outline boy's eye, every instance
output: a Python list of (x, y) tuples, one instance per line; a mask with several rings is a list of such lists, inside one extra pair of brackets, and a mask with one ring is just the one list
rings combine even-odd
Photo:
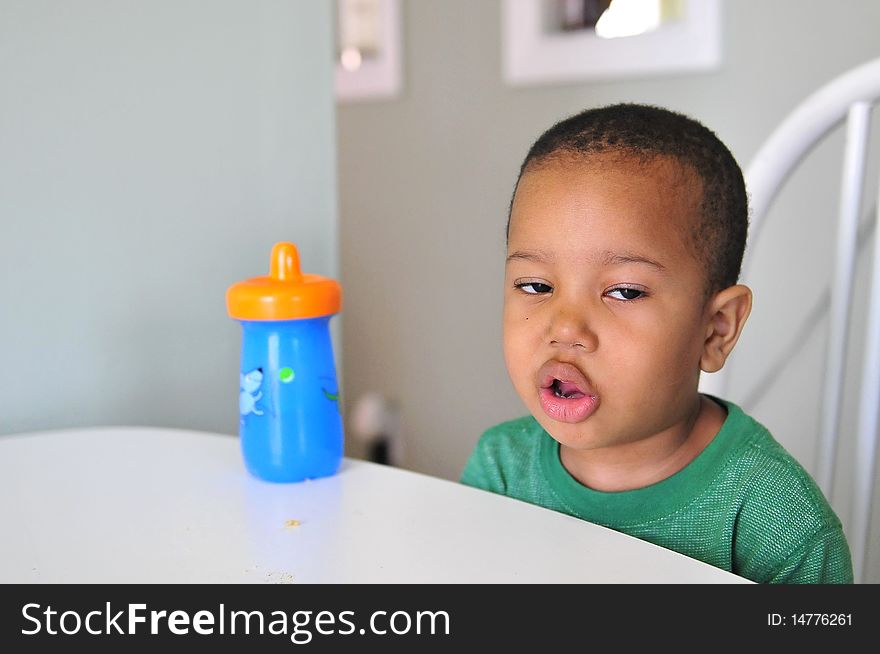
[(544, 294), (552, 291), (552, 287), (547, 284), (540, 282), (535, 282), (532, 281), (528, 282), (515, 283), (515, 287), (528, 294)]
[(617, 287), (608, 291), (608, 295), (616, 299), (629, 301), (638, 299), (646, 294), (645, 292), (637, 289), (626, 287)]

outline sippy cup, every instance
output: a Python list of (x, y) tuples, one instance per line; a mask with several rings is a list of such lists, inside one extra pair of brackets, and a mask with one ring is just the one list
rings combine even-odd
[(337, 281), (317, 275), (301, 273), (297, 248), (293, 243), (279, 242), (272, 248), (269, 275), (251, 278), (232, 285), (225, 294), (229, 316), (241, 323), (243, 330), (240, 379), (239, 418), (241, 445), (245, 465), (249, 472), (260, 479), (276, 482), (292, 482), (332, 475), (338, 470), (343, 454), (343, 432), (335, 365), (329, 329), (330, 318), (341, 310), (341, 287)]

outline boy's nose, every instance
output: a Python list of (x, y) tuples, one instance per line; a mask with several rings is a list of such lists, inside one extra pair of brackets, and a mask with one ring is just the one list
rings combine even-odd
[(549, 326), (548, 339), (550, 345), (556, 347), (577, 347), (589, 352), (595, 351), (598, 345), (597, 335), (590, 325), (583, 311), (564, 309), (555, 313)]

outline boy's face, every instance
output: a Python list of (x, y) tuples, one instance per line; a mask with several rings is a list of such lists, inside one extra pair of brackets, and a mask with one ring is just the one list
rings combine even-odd
[(700, 186), (668, 159), (645, 164), (609, 155), (594, 155), (586, 159), (547, 163), (527, 171), (519, 181), (511, 212), (504, 300), (504, 348), (506, 364), (516, 391), (542, 426), (564, 446), (585, 450), (636, 442), (683, 423), (698, 405), (699, 366), (709, 318), (705, 293), (706, 271), (687, 244), (687, 235), (699, 217)]

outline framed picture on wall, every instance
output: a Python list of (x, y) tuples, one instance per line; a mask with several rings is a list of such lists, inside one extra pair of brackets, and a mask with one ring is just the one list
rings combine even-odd
[(720, 65), (721, 57), (719, 0), (502, 0), (503, 76), (510, 85), (522, 85), (604, 79), (711, 70)]
[(392, 98), (400, 94), (402, 84), (400, 0), (336, 0), (337, 19), (336, 24), (336, 62), (335, 79), (337, 101), (356, 101)]

